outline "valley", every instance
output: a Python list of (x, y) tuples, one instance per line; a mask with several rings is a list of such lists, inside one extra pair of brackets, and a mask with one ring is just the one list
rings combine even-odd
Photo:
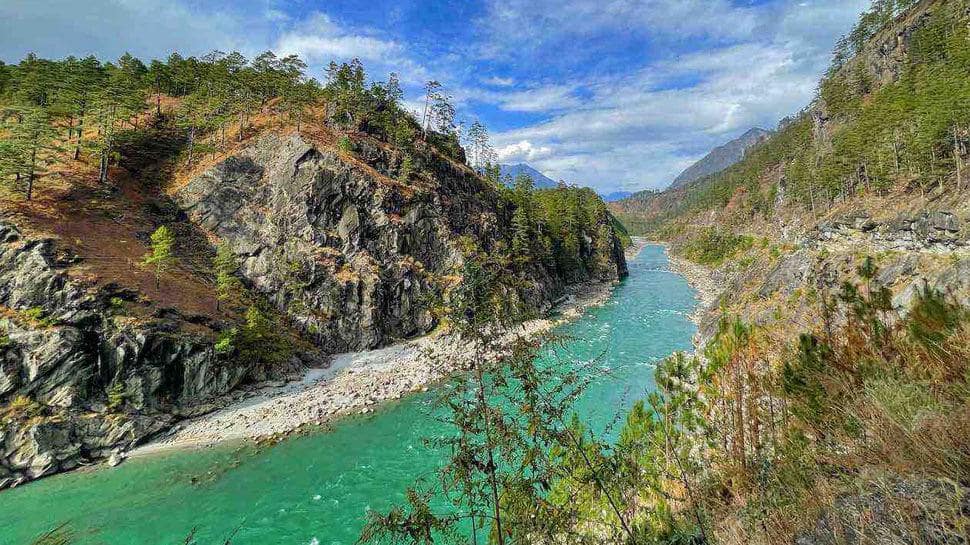
[(431, 7), (368, 11), (376, 6), (315, 6), (310, 15), (282, 9), (250, 31), (271, 33), (280, 52), (99, 56), (24, 55), (0, 67), (0, 544), (21, 545), (168, 544), (373, 544), (860, 545), (874, 543), (958, 545), (970, 538), (970, 0), (902, 0), (671, 4), (678, 26), (624, 0), (603, 10), (572, 1), (553, 6), (470, 3), (449, 19)]

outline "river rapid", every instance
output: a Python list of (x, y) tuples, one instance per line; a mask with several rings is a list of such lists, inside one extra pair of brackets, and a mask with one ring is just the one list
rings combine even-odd
[[(384, 405), (372, 414), (345, 418), (325, 430), (291, 438), (274, 446), (256, 447), (249, 444), (226, 444), (206, 449), (169, 452), (133, 459), (116, 468), (79, 471), (49, 478), (0, 493), (0, 545), (25, 545), (50, 528), (66, 523), (76, 544), (145, 545), (180, 545), (194, 528), (197, 543), (218, 545), (231, 538), (233, 545), (351, 545), (356, 541), (369, 509), (383, 510), (402, 501), (405, 488), (420, 477), (433, 477), (444, 456), (425, 445), (424, 439), (443, 433), (442, 424), (432, 417), (433, 390)], [(626, 410), (652, 390), (654, 364), (675, 351), (689, 350), (695, 329), (688, 317), (697, 304), (696, 295), (683, 278), (672, 272), (662, 246), (648, 245), (630, 263), (630, 274), (605, 305), (590, 310), (580, 319), (559, 329), (570, 340), (557, 349), (560, 361), (589, 362), (610, 371), (601, 373), (577, 405), (577, 413), (595, 429), (607, 433), (616, 430)]]

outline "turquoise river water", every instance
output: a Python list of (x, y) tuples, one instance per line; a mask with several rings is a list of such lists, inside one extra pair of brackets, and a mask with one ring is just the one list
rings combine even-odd
[[(144, 545), (180, 545), (194, 527), (199, 544), (221, 544), (231, 536), (233, 545), (351, 545), (356, 541), (369, 509), (384, 510), (403, 499), (403, 490), (418, 477), (432, 475), (441, 462), (441, 455), (425, 446), (423, 439), (440, 433), (441, 424), (430, 415), (433, 391), (382, 406), (376, 413), (343, 419), (329, 430), (296, 437), (263, 449), (229, 445), (208, 449), (160, 454), (133, 459), (116, 468), (75, 472), (49, 478), (0, 493), (0, 545), (26, 545), (49, 528), (67, 523), (77, 544)], [(649, 245), (630, 264), (630, 277), (621, 284), (607, 304), (593, 310), (561, 331), (571, 339), (563, 349), (572, 361), (593, 361), (611, 371), (596, 380), (576, 409), (593, 427), (603, 430), (653, 388), (653, 364), (675, 351), (690, 349), (694, 327), (686, 317), (695, 306), (695, 295), (683, 278), (671, 272), (662, 247)]]

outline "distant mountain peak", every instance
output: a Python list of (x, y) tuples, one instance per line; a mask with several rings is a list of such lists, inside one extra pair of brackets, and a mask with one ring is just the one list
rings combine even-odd
[(671, 189), (679, 188), (705, 176), (718, 173), (736, 163), (742, 159), (747, 149), (759, 143), (769, 136), (772, 132), (758, 127), (753, 127), (737, 138), (715, 148), (704, 157), (689, 167), (674, 179), (670, 186)]
[(529, 175), (532, 179), (536, 188), (550, 188), (557, 187), (558, 183), (533, 167), (525, 163), (520, 163), (512, 165), (500, 165), (500, 174), (504, 180), (507, 176), (513, 180), (518, 176), (522, 174)]

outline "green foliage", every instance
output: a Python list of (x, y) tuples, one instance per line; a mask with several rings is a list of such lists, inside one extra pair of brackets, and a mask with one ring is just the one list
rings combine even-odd
[[(615, 221), (600, 197), (592, 189), (563, 186), (555, 188), (532, 191), (532, 198), (525, 201), (531, 226), (528, 237), (530, 241), (528, 250), (532, 258), (552, 265), (568, 279), (573, 280), (593, 276), (608, 276), (616, 271), (610, 269), (616, 233), (614, 229)], [(512, 201), (524, 199), (514, 196)]]
[(221, 335), (217, 343), (217, 351), (222, 346), (223, 350), (230, 351), (235, 347), (235, 353), (239, 360), (252, 366), (256, 370), (277, 368), (292, 356), (293, 349), (288, 339), (281, 333), (281, 329), (274, 319), (255, 306), (250, 306), (246, 313), (244, 325), (237, 330), (233, 329)]
[(944, 350), (946, 341), (957, 331), (960, 326), (970, 320), (967, 310), (949, 299), (942, 291), (924, 285), (918, 293), (915, 304), (907, 317), (907, 328), (910, 338), (928, 350), (939, 355), (939, 351)]
[(125, 385), (123, 381), (117, 381), (110, 385), (106, 393), (108, 402), (107, 405), (107, 409), (112, 412), (117, 412), (123, 407), (128, 397), (128, 393)]
[(50, 327), (54, 326), (56, 322), (52, 317), (48, 316), (47, 312), (43, 307), (37, 306), (20, 311), (23, 318), (29, 321), (37, 324), (42, 327)]
[(214, 346), (216, 352), (223, 355), (232, 354), (236, 349), (235, 345), (239, 334), (238, 328), (231, 328), (220, 332), (220, 333)]
[(0, 406), (0, 424), (6, 424), (10, 422), (21, 422), (30, 420), (39, 417), (44, 413), (44, 407), (29, 397), (24, 395), (17, 395), (5, 406)]
[(216, 279), (216, 287), (218, 302), (233, 305), (241, 303), (244, 291), (244, 287), (237, 274), (239, 268), (238, 259), (229, 244), (219, 244), (213, 263), (213, 267)]
[(173, 233), (168, 227), (163, 225), (158, 228), (151, 236), (151, 250), (143, 259), (143, 263), (154, 270), (156, 290), (160, 287), (160, 277), (176, 266), (178, 261), (174, 254), (173, 249), (175, 238)]
[(356, 148), (352, 140), (347, 136), (342, 136), (338, 141), (338, 148), (342, 153), (350, 154), (354, 152)]
[(9, 180), (12, 176), (15, 181), (22, 183), (26, 200), (32, 200), (35, 182), (50, 173), (48, 169), (60, 161), (57, 153), (61, 150), (56, 142), (57, 130), (51, 123), (51, 117), (47, 108), (37, 105), (29, 104), (12, 106), (3, 110), (0, 114), (0, 134), (6, 133), (0, 144), (0, 180)]
[(739, 252), (751, 248), (754, 242), (752, 237), (745, 235), (736, 235), (727, 230), (715, 227), (705, 227), (692, 235), (682, 249), (683, 256), (698, 263), (709, 266), (716, 266)]
[(414, 165), (412, 157), (410, 154), (405, 154), (404, 158), (402, 162), (398, 176), (398, 180), (404, 183), (409, 182), (412, 175), (414, 171)]

